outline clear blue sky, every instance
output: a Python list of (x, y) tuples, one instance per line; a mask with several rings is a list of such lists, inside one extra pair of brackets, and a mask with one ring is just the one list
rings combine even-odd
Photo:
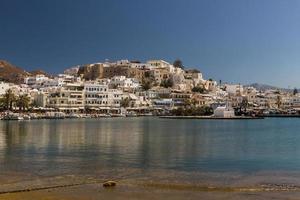
[(137, 59), (143, 61), (155, 58), (161, 58), (170, 62), (179, 57), (186, 66), (196, 67), (201, 70), (206, 78), (241, 83), (249, 83), (254, 82), (267, 83), (287, 87), (300, 87), (300, 0), (125, 0), (0, 0), (0, 59), (5, 59), (28, 70), (40, 68), (52, 73), (57, 73), (70, 66), (80, 64), (98, 62), (108, 59), (112, 60), (121, 59)]

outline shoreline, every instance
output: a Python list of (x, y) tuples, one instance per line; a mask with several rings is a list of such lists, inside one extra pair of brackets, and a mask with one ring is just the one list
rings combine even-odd
[(264, 119), (264, 117), (252, 117), (244, 116), (228, 117), (221, 117), (205, 116), (159, 116), (159, 118), (168, 119), (203, 119), (220, 120), (249, 120), (260, 119)]
[[(82, 115), (84, 116), (76, 117), (57, 117), (41, 116), (27, 119), (21, 118), (17, 118), (5, 119), (1, 118), (0, 120), (5, 121), (19, 121), (38, 120), (53, 120), (72, 119), (99, 119), (118, 118), (137, 118), (152, 117), (164, 119), (201, 119), (220, 120), (246, 120), (263, 119), (268, 117), (266, 116), (257, 116), (253, 117), (249, 116), (245, 116), (227, 117), (223, 117), (203, 116), (169, 116), (151, 115), (147, 115), (127, 116), (120, 116), (122, 115), (116, 116), (100, 116), (86, 115)], [(280, 118), (280, 116), (277, 117)]]
[(68, 114), (61, 115), (57, 116), (50, 116), (45, 114), (29, 113), (20, 113), (16, 112), (11, 114), (13, 115), (11, 116), (6, 118), (4, 114), (0, 118), (0, 120), (7, 121), (21, 121), (26, 120), (49, 119), (87, 119), (94, 118), (98, 119), (103, 118), (130, 118), (151, 117), (155, 117), (165, 119), (200, 119), (223, 120), (252, 120), (256, 119), (275, 118), (300, 118), (300, 115), (288, 114), (273, 114), (267, 115), (249, 116), (245, 116), (225, 117), (203, 116), (184, 116), (168, 115), (138, 114), (134, 115), (116, 114), (93, 114), (83, 113), (74, 115)]

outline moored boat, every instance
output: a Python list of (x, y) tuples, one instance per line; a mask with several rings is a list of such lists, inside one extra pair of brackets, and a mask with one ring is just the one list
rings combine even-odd
[(6, 120), (24, 120), (24, 118), (17, 113), (8, 113), (1, 119)]

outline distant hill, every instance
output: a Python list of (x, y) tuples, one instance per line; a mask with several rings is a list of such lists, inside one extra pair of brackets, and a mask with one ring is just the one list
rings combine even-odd
[(273, 90), (282, 89), (278, 87), (265, 84), (255, 83), (249, 85), (248, 86), (256, 88), (258, 90), (263, 90), (261, 91), (269, 90)]
[(23, 69), (12, 64), (7, 61), (3, 60), (0, 60), (0, 80), (2, 81), (9, 82), (17, 84), (20, 84), (24, 82), (24, 78), (28, 77), (29, 76), (34, 75), (40, 73), (49, 76), (46, 72), (40, 70), (36, 70), (32, 72), (31, 73), (26, 71)]
[(255, 83), (251, 84), (246, 86), (248, 86), (253, 87), (260, 91), (273, 90), (278, 90), (289, 91), (293, 91), (294, 89), (294, 88), (292, 89), (282, 88), (274, 86), (273, 86), (266, 84)]

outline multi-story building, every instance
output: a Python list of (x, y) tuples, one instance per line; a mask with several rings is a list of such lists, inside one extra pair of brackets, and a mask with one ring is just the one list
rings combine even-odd
[(54, 78), (49, 78), (41, 74), (34, 76), (25, 78), (24, 80), (25, 84), (32, 88), (41, 89), (41, 88), (54, 87), (61, 87), (66, 84), (77, 82), (80, 82), (80, 77), (76, 77), (72, 75), (64, 74), (59, 74)]
[(241, 95), (243, 92), (243, 86), (239, 84), (225, 84), (225, 89), (228, 93), (230, 95)]
[(194, 87), (204, 82), (202, 75), (203, 74), (199, 71), (194, 69), (195, 70), (186, 70), (184, 74), (184, 78), (185, 78), (187, 83), (188, 83)]
[(167, 68), (158, 67), (156, 68), (155, 68), (149, 71), (150, 75), (151, 76), (152, 76), (157, 84), (159, 84), (164, 80), (169, 79), (171, 76), (171, 74)]
[(107, 107), (109, 102), (108, 99), (108, 85), (105, 85), (97, 83), (86, 83), (84, 84), (85, 98), (85, 107), (91, 109), (97, 109), (101, 107)]
[(109, 85), (111, 89), (112, 88), (119, 88), (123, 90), (124, 91), (133, 91), (139, 88), (140, 88), (140, 84), (138, 80), (134, 78), (127, 78), (124, 76), (116, 76), (112, 78), (111, 77)]
[(148, 63), (151, 67), (156, 68), (163, 68), (167, 69), (169, 73), (174, 73), (175, 67), (169, 63), (163, 60), (149, 60), (148, 62), (147, 60), (147, 65)]
[(61, 110), (68, 111), (84, 110), (85, 97), (84, 92), (84, 86), (81, 84), (68, 84), (62, 87), (54, 88), (53, 89), (49, 91), (47, 106)]
[(102, 83), (93, 82), (91, 83), (86, 83), (84, 84), (85, 98), (85, 108), (97, 110), (108, 110), (112, 108), (120, 108), (120, 106), (122, 98), (122, 91), (115, 89), (109, 89), (108, 85), (100, 84)]
[(24, 78), (24, 83), (28, 85), (28, 86), (32, 86), (41, 84), (49, 80), (49, 78), (42, 74), (37, 74), (36, 76), (32, 76)]
[(177, 91), (173, 92), (172, 92), (170, 96), (173, 101), (175, 105), (179, 105), (184, 104), (190, 100), (192, 96), (192, 93), (180, 92), (175, 92)]

